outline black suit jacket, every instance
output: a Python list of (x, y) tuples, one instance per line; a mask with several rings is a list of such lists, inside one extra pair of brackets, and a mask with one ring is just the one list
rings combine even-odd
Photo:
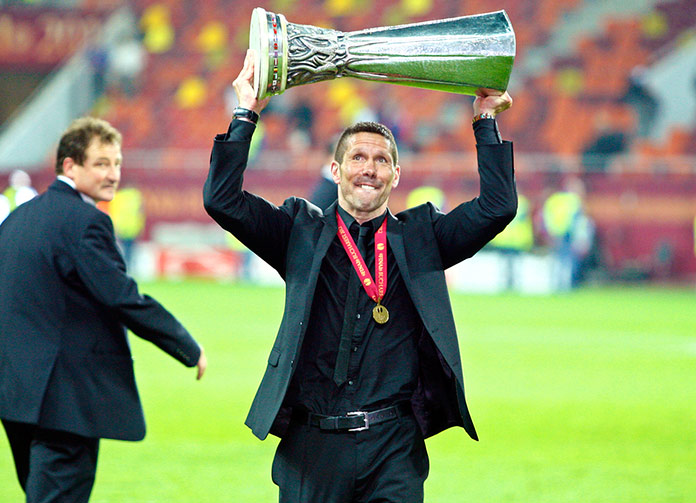
[[(445, 214), (429, 203), (394, 215), (388, 213), (387, 236), (407, 288), (426, 329), (419, 341), (420, 376), (417, 390), (412, 399), (412, 405), (425, 438), (452, 426), (463, 426), (473, 439), (477, 437), (465, 400), (463, 376), (455, 326), (446, 285), (444, 270), (475, 253), (506, 226), (515, 214), (517, 201), (514, 179), (511, 143), (478, 146), (481, 196)], [(222, 226), (278, 271), (286, 283), (285, 310), (279, 331), (269, 357), (266, 371), (245, 423), (262, 439), (271, 433), (282, 436), (288, 424), (290, 411), (281, 408), (298, 357), (309, 318), (315, 288), (322, 261), (337, 231), (335, 203), (324, 212), (304, 199), (291, 197), (279, 207), (255, 195), (242, 190), (243, 173), (247, 162), (249, 141), (225, 141), (223, 135), (218, 135), (212, 151), (210, 171), (204, 189), (204, 204), (209, 214)]]
[(144, 416), (136, 387), (126, 328), (154, 343), (187, 366), (195, 366), (200, 355), (199, 346), (181, 324), (154, 299), (140, 294), (133, 279), (126, 274), (126, 267), (116, 245), (111, 219), (97, 208), (82, 200), (78, 192), (62, 181), (56, 180), (45, 193), (18, 207), (0, 226), (0, 418), (88, 436), (139, 441), (145, 434)]

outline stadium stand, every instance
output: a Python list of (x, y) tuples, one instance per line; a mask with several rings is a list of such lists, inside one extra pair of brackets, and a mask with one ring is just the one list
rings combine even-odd
[[(696, 210), (695, 192), (696, 116), (696, 11), (691, 0), (498, 0), (494, 9), (506, 9), (515, 28), (518, 50), (510, 87), (516, 111), (501, 118), (501, 130), (516, 143), (518, 179), (534, 209), (540, 206), (552, 180), (566, 173), (581, 174), (587, 187), (587, 206), (606, 249), (606, 261), (618, 277), (627, 258), (643, 264), (654, 262), (660, 244), (669, 240), (674, 274), (696, 274), (690, 230)], [(95, 110), (122, 130), (136, 171), (156, 165), (163, 170), (181, 170), (182, 159), (199, 159), (200, 165), (184, 167), (204, 174), (211, 139), (226, 126), (233, 103), (230, 90), (247, 46), (251, 10), (260, 5), (257, 0), (133, 0), (131, 4), (148, 57), (135, 96), (108, 85)], [(278, 202), (291, 191), (306, 196), (321, 165), (321, 151), (346, 124), (364, 116), (392, 125), (415, 179), (403, 178), (407, 190), (423, 182), (441, 186), (452, 201), (476, 194), (467, 174), (458, 173), (457, 163), (474, 153), (472, 133), (461, 125), (461, 115), (467, 114), (471, 97), (347, 79), (296, 87), (275, 99), (264, 114), (265, 136), (250, 180), (265, 195)], [(485, 0), (438, 1), (428, 0), (282, 0), (265, 7), (285, 15), (288, 21), (347, 31), (492, 11), (492, 6)], [(105, 10), (115, 8), (119, 1), (83, 0), (83, 8)], [(276, 181), (279, 170), (294, 181), (280, 190)], [(303, 154), (301, 138), (311, 138), (313, 148)], [(295, 119), (302, 106), (304, 121)], [(406, 202), (395, 195), (397, 206)], [(652, 193), (658, 185), (664, 194)], [(665, 79), (674, 87), (666, 90)], [(298, 127), (303, 135), (292, 135)]]
[[(599, 3), (579, 0), (551, 1), (501, 1), (496, 5), (507, 10), (515, 27), (519, 49), (516, 64), (522, 79), (511, 83), (518, 99), (529, 112), (517, 114), (506, 127), (524, 150), (532, 152), (544, 151), (562, 154), (577, 154), (590, 144), (598, 132), (595, 116), (611, 117), (611, 127), (632, 136), (638, 121), (632, 104), (620, 101), (627, 93), (632, 70), (639, 66), (648, 67), (665, 48), (674, 45), (693, 24), (695, 14), (688, 1), (666, 2), (636, 2), (617, 12), (613, 2), (603, 2), (603, 18), (590, 17)], [(140, 0), (134, 3), (144, 29), (155, 22), (157, 12), (171, 23), (174, 39), (170, 50), (151, 54), (141, 100), (151, 104), (142, 106), (142, 115), (156, 114), (145, 121), (181, 130), (188, 128), (191, 133), (180, 139), (188, 147), (205, 146), (226, 112), (225, 92), (240, 62), (248, 37), (248, 19), (257, 2), (219, 0), (199, 3), (194, 9), (193, 3)], [(381, 92), (379, 101), (369, 98), (375, 91), (374, 84), (358, 82), (347, 85), (324, 83), (303, 94), (317, 117), (310, 135), (321, 144), (352, 118), (343, 105), (358, 98), (379, 118), (387, 117), (391, 110), (382, 110), (381, 103), (409, 103), (408, 110), (402, 114), (406, 125), (400, 142), (411, 151), (441, 152), (450, 139), (462, 143), (460, 135), (447, 133), (447, 124), (439, 123), (440, 114), (458, 97), (395, 87)], [(387, 21), (414, 22), (448, 16), (479, 13), (491, 9), (488, 2), (472, 0), (452, 4), (445, 2), (329, 2), (304, 0), (283, 2), (283, 13), (289, 20), (348, 31), (366, 28)], [(694, 127), (678, 129), (663, 145), (641, 137), (636, 147), (641, 153), (687, 153)], [(527, 76), (525, 58), (548, 44), (560, 47), (555, 50), (545, 49), (551, 56), (547, 69)], [(564, 43), (553, 28), (573, 17), (584, 19), (585, 31)], [(201, 94), (184, 110), (177, 106), (177, 91), (191, 79), (204, 85), (190, 90)], [(143, 135), (138, 140), (143, 147), (161, 146), (162, 138)], [(219, 44), (214, 56), (201, 45)], [(280, 110), (278, 120), (290, 125), (290, 119)], [(109, 96), (119, 106), (121, 96)], [(110, 108), (118, 123), (115, 106)], [(646, 4), (655, 8), (646, 13)], [(211, 127), (198, 126), (199, 121)]]

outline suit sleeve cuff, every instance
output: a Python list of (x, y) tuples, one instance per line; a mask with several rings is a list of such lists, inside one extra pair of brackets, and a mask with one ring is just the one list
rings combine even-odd
[(481, 119), (474, 122), (473, 126), (476, 142), (479, 145), (489, 145), (502, 143), (502, 140), (495, 119)]
[(227, 133), (218, 135), (216, 138), (217, 140), (234, 142), (239, 141), (250, 141), (254, 132), (256, 125), (250, 122), (242, 120), (234, 119), (230, 123)]

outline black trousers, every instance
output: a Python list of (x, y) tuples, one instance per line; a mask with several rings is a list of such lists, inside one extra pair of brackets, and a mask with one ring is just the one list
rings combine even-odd
[(45, 429), (32, 425), (2, 420), (12, 452), (19, 482), (26, 495), (26, 503), (87, 503), (95, 480), (99, 443), (99, 439), (82, 437), (71, 433)]
[(423, 438), (415, 419), (410, 415), (373, 426), (367, 430), (356, 432), (341, 432), (323, 431), (316, 427), (293, 422), (278, 446), (272, 468), (272, 479), (279, 488), (279, 503), (423, 503), (423, 486), (429, 472), (429, 461)]

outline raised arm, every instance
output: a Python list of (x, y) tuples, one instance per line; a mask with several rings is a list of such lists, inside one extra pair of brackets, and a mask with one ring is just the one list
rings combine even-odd
[[(235, 115), (226, 134), (220, 134), (215, 139), (210, 161), (210, 168), (203, 192), (205, 209), (218, 224), (236, 237), (251, 250), (277, 270), (283, 277), (284, 273), (285, 252), (292, 224), (290, 209), (286, 206), (279, 207), (260, 197), (243, 190), (243, 173), (247, 166), (250, 142), (256, 126), (252, 119)], [(247, 53), (242, 70), (233, 83), (240, 107), (259, 115), (270, 99), (257, 100), (253, 89), (254, 69), (254, 54), (250, 49)]]
[(459, 205), (446, 215), (442, 214), (435, 217), (435, 230), (444, 267), (449, 267), (473, 255), (504, 228), (514, 218), (517, 207), (517, 196), (514, 176), (512, 143), (500, 139), (495, 117), (512, 106), (512, 99), (507, 92), (479, 89), (473, 104), (474, 128), (477, 144), (478, 169), (480, 180), (480, 195), (474, 199)]

